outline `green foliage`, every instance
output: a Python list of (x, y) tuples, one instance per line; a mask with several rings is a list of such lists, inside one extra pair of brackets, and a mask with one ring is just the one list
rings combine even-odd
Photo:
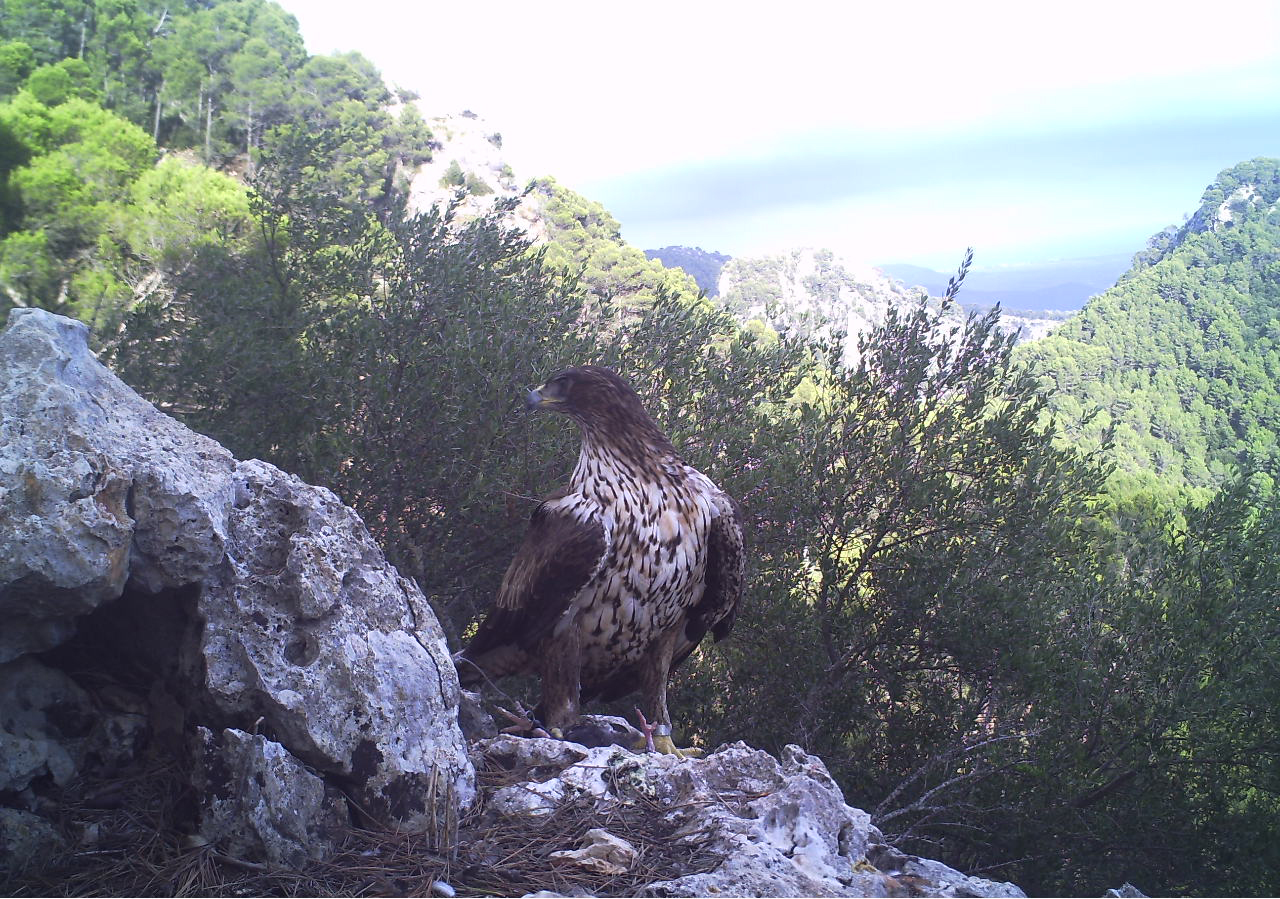
[(441, 177), (439, 182), (440, 186), (461, 187), (465, 184), (465, 175), (457, 159), (451, 161), (445, 172)]
[(47, 235), (42, 229), (15, 233), (0, 241), (0, 284), (9, 302), (4, 306), (17, 305), (16, 301), (32, 298), (56, 298), (60, 287), (61, 267), (50, 250)]
[(280, 122), (285, 111), (283, 100), (291, 91), (290, 76), (306, 57), (295, 19), (269, 0), (228, 0), (177, 18), (172, 31), (157, 42), (153, 55), (162, 80), (159, 101), (175, 130), (170, 139), (182, 146), (202, 145), (207, 159), (237, 151), (252, 152), (266, 129)]
[(156, 149), (147, 134), (89, 101), (74, 97), (47, 107), (25, 90), (11, 102), (0, 106), (0, 128), (6, 134), (22, 136), (20, 145), (7, 154), (24, 162), (7, 172), (8, 210), (5, 225), (9, 232), (0, 243), (0, 286), (10, 303), (38, 304), (93, 321), (92, 307), (102, 298), (81, 296), (75, 287), (75, 274), (86, 266), (129, 195), (130, 185), (152, 164)]
[(1114, 426), (1119, 485), (1136, 490), (1154, 472), (1163, 492), (1175, 494), (1185, 488), (1214, 488), (1249, 463), (1274, 466), (1280, 458), (1276, 437), (1280, 427), (1280, 267), (1274, 260), (1280, 249), (1280, 160), (1255, 160), (1224, 172), (1206, 192), (1200, 211), (1176, 235), (1162, 234), (1123, 280), (1049, 337), (1026, 346), (1024, 354), (1058, 396), (1057, 409), (1071, 440), (1084, 447), (1096, 447), (1105, 430)]
[(49, 106), (55, 106), (73, 98), (95, 101), (100, 100), (100, 94), (94, 86), (92, 72), (83, 60), (69, 58), (37, 68), (26, 80), (25, 87), (37, 101)]
[(68, 57), (78, 57), (91, 25), (93, 4), (84, 0), (6, 0), (0, 11), (0, 36), (9, 41), (20, 41), (32, 48), (36, 65), (51, 64)]
[[(1044, 401), (1033, 382), (1011, 364), (1011, 339), (996, 332), (994, 317), (970, 318), (962, 340), (950, 341), (940, 311), (921, 303), (907, 313), (890, 312), (887, 322), (862, 341), (862, 360), (855, 370), (841, 367), (839, 340), (827, 349), (824, 364), (811, 372), (816, 388), (786, 416), (772, 419), (752, 462), (761, 486), (747, 492), (747, 505), (760, 523), (751, 609), (740, 617), (739, 634), (708, 669), (696, 717), (713, 742), (740, 737), (776, 750), (793, 741), (820, 753), (857, 803), (876, 810), (883, 827), (899, 839), (947, 840), (957, 811), (971, 800), (974, 783), (989, 772), (988, 745), (1029, 731), (1024, 715), (1045, 672), (1066, 658), (1055, 628), (1080, 542), (1074, 525), (1101, 480), (1096, 468), (1072, 452), (1057, 449), (1037, 418)], [(941, 790), (939, 786), (966, 770), (974, 773)]]
[(622, 242), (620, 226), (604, 207), (563, 187), (549, 177), (532, 182), (531, 191), (539, 202), (550, 232), (551, 242), (547, 250), (547, 261), (552, 264), (581, 271), (583, 280), (594, 296), (603, 299), (616, 298), (627, 306), (638, 307), (653, 301), (660, 291), (691, 298), (699, 294), (696, 283), (684, 272), (665, 268), (661, 263), (647, 258), (644, 253)]
[(120, 234), (131, 255), (142, 262), (146, 269), (172, 275), (189, 269), (201, 252), (212, 247), (234, 247), (246, 241), (254, 227), (250, 214), (248, 193), (244, 186), (235, 180), (196, 163), (171, 156), (143, 174), (132, 186), (130, 201), (120, 224)]
[(328, 163), (334, 178), (345, 182), (350, 202), (389, 202), (397, 164), (413, 166), (427, 158), (429, 133), (419, 115), (407, 107), (396, 117), (387, 108), (392, 98), (373, 64), (355, 52), (328, 57), (307, 55), (294, 18), (271, 0), (228, 0), (176, 6), (152, 4), (147, 0), (98, 0), (82, 4), (46, 3), (41, 0), (11, 0), (0, 16), (0, 97), (24, 84), (45, 105), (55, 105), (70, 96), (95, 100), (147, 131), (162, 147), (199, 149), (207, 162), (251, 168), (275, 128), (285, 125), (323, 130), (342, 129), (349, 140)]
[[(1082, 582), (1060, 627), (1080, 662), (1064, 667), (1036, 702), (1038, 750), (1010, 760), (1009, 775), (984, 793), (986, 803), (1001, 795), (1019, 795), (1025, 818), (1002, 849), (1006, 858), (1036, 858), (1017, 879), (1033, 892), (1078, 895), (1124, 879), (1162, 895), (1265, 895), (1275, 891), (1280, 864), (1274, 845), (1262, 835), (1273, 832), (1280, 812), (1275, 713), (1280, 671), (1273, 665), (1280, 571), (1273, 552), (1280, 520), (1265, 477), (1231, 482), (1206, 506), (1185, 508), (1178, 514), (1154, 511), (1128, 530), (1129, 542), (1108, 561), (1123, 560), (1123, 568), (1095, 572), (1094, 583)], [(1082, 867), (1067, 851), (1055, 857), (1049, 846), (1072, 846), (1090, 862)]]
[[(197, 147), (207, 161), (239, 158), (238, 166), (251, 172), (263, 149), (287, 156), (299, 130), (342, 136), (326, 143), (330, 156), (310, 168), (311, 192), (335, 198), (350, 210), (388, 206), (403, 185), (393, 178), (401, 166), (413, 167), (427, 158), (430, 132), (411, 106), (394, 116), (386, 107), (391, 98), (374, 66), (358, 54), (308, 58), (293, 17), (268, 0), (232, 0), (184, 7), (150, 6), (139, 0), (98, 0), (77, 8), (36, 3), (9, 3), (0, 17), (0, 69), (27, 86), (0, 109), (0, 238), (13, 239), (0, 272), (6, 303), (37, 303), (86, 318), (108, 339), (142, 284), (190, 264), (209, 242), (221, 242), (227, 221), (243, 222), (246, 212), (233, 206), (226, 186), (171, 167), (154, 182), (176, 191), (173, 202), (163, 203), (155, 192), (131, 195), (130, 184), (149, 168), (157, 149), (142, 127), (172, 147)], [(219, 219), (204, 238), (194, 233), (210, 214)], [(181, 213), (179, 202), (196, 202)]]
[(466, 193), (476, 197), (492, 194), (494, 190), (484, 180), (472, 172), (464, 172), (457, 159), (451, 161), (438, 183), (443, 187), (463, 188)]
[(17, 91), (35, 67), (35, 53), (29, 45), (21, 41), (8, 41), (0, 45), (0, 98), (7, 98)]
[(84, 56), (101, 87), (104, 104), (118, 114), (154, 133), (155, 98), (160, 84), (160, 76), (152, 62), (150, 51), (155, 36), (162, 32), (170, 17), (170, 8), (166, 6), (151, 8), (148, 3), (137, 0), (95, 0), (92, 39), (87, 41)]

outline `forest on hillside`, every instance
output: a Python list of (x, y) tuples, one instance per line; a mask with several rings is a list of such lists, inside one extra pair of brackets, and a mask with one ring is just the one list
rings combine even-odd
[(450, 205), (407, 216), (406, 181), (434, 145), (410, 97), (394, 95), (363, 56), (308, 56), (295, 20), (270, 0), (5, 0), (0, 15), (0, 308), (35, 304), (88, 322), (101, 358), (151, 401), (243, 457), (259, 457), (333, 490), (360, 512), (399, 569), (422, 585), (455, 645), (488, 606), (533, 505), (571, 470), (577, 436), (559, 422), (516, 414), (524, 389), (565, 364), (590, 361), (622, 370), (687, 458), (743, 502), (751, 529), (751, 588), (732, 638), (696, 652), (678, 673), (671, 697), (682, 739), (710, 746), (737, 738), (774, 752), (793, 742), (822, 757), (845, 792), (900, 847), (1041, 894), (1094, 894), (1128, 880), (1153, 895), (1261, 895), (1280, 891), (1280, 573), (1276, 435), (1280, 428), (1280, 162), (1257, 159), (1217, 176), (1187, 226), (1157, 236), (1126, 277), (1050, 338), (1016, 351), (990, 315), (971, 315), (958, 337), (935, 302), (903, 306), (861, 340), (856, 365), (844, 366), (841, 334), (811, 337), (740, 322), (677, 274), (624, 244), (607, 210), (544, 179), (536, 182), (552, 241), (539, 247), (509, 222), (514, 199), (472, 218)]

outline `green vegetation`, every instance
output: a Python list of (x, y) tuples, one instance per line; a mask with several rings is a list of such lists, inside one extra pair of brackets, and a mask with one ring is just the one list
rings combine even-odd
[[(392, 116), (391, 96), (373, 65), (357, 54), (307, 57), (294, 18), (268, 0), (238, 0), (177, 8), (120, 0), (71, 3), (11, 0), (0, 9), (0, 191), (0, 312), (15, 304), (35, 303), (88, 320), (103, 341), (109, 341), (130, 307), (189, 257), (209, 243), (240, 238), (251, 228), (245, 188), (194, 163), (198, 158), (231, 173), (252, 175), (263, 154), (284, 152), (300, 131), (341, 137), (326, 143), (328, 156), (314, 161), (308, 190), (349, 208), (388, 208), (403, 189), (395, 174), (428, 158), (429, 131), (411, 105)], [(160, 167), (165, 173), (147, 177), (161, 154), (173, 154)]]
[(718, 296), (718, 283), (721, 269), (732, 258), (726, 254), (705, 251), (700, 248), (693, 248), (678, 246), (670, 246), (655, 250), (644, 250), (647, 258), (659, 260), (667, 268), (680, 268), (693, 278), (701, 290), (711, 297)]
[(1048, 338), (1026, 347), (1026, 357), (1055, 392), (1055, 409), (1071, 441), (1085, 448), (1094, 447), (1113, 429), (1119, 482), (1124, 488), (1176, 493), (1186, 487), (1200, 488), (1201, 495), (1227, 481), (1241, 466), (1275, 469), (1280, 458), (1280, 265), (1275, 261), (1280, 253), (1280, 161), (1259, 159), (1224, 171), (1206, 191), (1200, 209), (1182, 229), (1158, 234), (1131, 272)]
[[(741, 499), (750, 519), (753, 581), (735, 636), (691, 657), (673, 694), (683, 736), (709, 745), (740, 738), (775, 752), (792, 741), (820, 754), (841, 784), (899, 846), (1040, 892), (1089, 894), (1129, 880), (1156, 894), (1270, 893), (1280, 889), (1280, 764), (1277, 594), (1280, 586), (1276, 383), (1280, 382), (1276, 161), (1259, 160), (1223, 173), (1187, 226), (1160, 235), (1122, 283), (1047, 340), (1016, 353), (991, 316), (970, 316), (959, 338), (952, 303), (891, 309), (846, 368), (842, 335), (777, 334), (708, 303), (692, 280), (621, 242), (619, 224), (601, 207), (546, 179), (531, 186), (552, 240), (539, 248), (508, 224), (514, 199), (465, 221), (450, 208), (406, 218), (399, 168), (425, 158), (428, 134), (415, 113), (390, 114), (391, 96), (363, 56), (307, 57), (292, 18), (267, 0), (225, 0), (173, 8), (122, 0), (7, 0), (0, 17), (0, 284), (6, 305), (37, 304), (90, 321), (102, 356), (149, 398), (245, 457), (258, 456), (335, 490), (359, 510), (400, 569), (420, 582), (455, 639), (487, 608), (533, 503), (569, 470), (577, 443), (562, 421), (517, 415), (522, 389), (561, 365), (588, 360), (619, 367), (689, 458)], [(777, 272), (739, 279), (746, 301), (768, 306)]]
[(690, 298), (699, 295), (697, 284), (683, 271), (669, 269), (622, 241), (620, 225), (602, 206), (565, 188), (550, 178), (541, 178), (532, 183), (531, 190), (547, 222), (551, 242), (547, 249), (547, 261), (553, 265), (581, 268), (583, 281), (597, 298), (614, 297), (636, 304), (651, 302), (659, 290)]

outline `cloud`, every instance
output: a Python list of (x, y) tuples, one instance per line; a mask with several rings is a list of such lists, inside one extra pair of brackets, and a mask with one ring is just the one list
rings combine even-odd
[(683, 242), (739, 253), (784, 242), (846, 243), (868, 248), (866, 259), (907, 259), (911, 251), (945, 253), (944, 269), (968, 241), (1013, 256), (1120, 239), (1133, 245), (1190, 209), (1217, 170), (1253, 155), (1280, 155), (1280, 5), (1271, 0), (1220, 0), (1211, 6), (1155, 6), (1123, 0), (1087, 0), (1055, 5), (1000, 2), (880, 4), (798, 0), (768, 6), (665, 0), (636, 4), (491, 2), (404, 5), (395, 0), (362, 0), (360, 16), (335, 0), (286, 0), (312, 50), (361, 49), (394, 81), (420, 92), (426, 114), (472, 108), (504, 135), (504, 151), (519, 177), (547, 174), (611, 208), (629, 240), (643, 246)]
[[(1128, 123), (1122, 126), (1064, 126), (1057, 132), (973, 135), (947, 140), (859, 141), (857, 135), (817, 135), (768, 156), (695, 163), (589, 182), (582, 189), (618, 215), (629, 239), (647, 246), (655, 240), (673, 242), (683, 233), (696, 234), (695, 244), (722, 233), (719, 248), (733, 253), (776, 242), (810, 243), (825, 231), (864, 246), (919, 243), (921, 232), (937, 232), (936, 244), (978, 242), (1004, 253), (1028, 243), (1068, 240), (1078, 244), (1123, 238), (1131, 245), (1193, 209), (1203, 188), (1218, 170), (1257, 153), (1259, 147), (1280, 151), (1280, 129), (1277, 116), (1259, 114)], [(1084, 251), (1107, 252), (1105, 244)]]

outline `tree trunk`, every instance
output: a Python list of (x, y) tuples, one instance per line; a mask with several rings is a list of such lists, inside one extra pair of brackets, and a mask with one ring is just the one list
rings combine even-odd
[(153, 139), (158, 145), (158, 131), (161, 118), (162, 106), (161, 95), (163, 84), (156, 88), (154, 97), (155, 101), (155, 108), (153, 124)]
[(205, 147), (205, 160), (207, 164), (211, 159), (211, 130), (213, 102), (210, 96), (206, 109)]
[(254, 113), (252, 101), (248, 106), (246, 137), (246, 151), (247, 163), (246, 170), (247, 174), (251, 175), (253, 170), (254, 127)]

